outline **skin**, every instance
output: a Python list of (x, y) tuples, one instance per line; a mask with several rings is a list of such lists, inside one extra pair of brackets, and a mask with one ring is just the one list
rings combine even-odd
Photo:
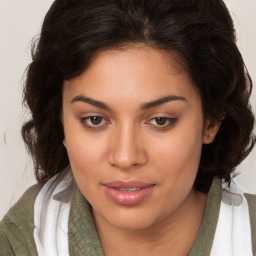
[[(188, 76), (175, 61), (174, 56), (164, 57), (163, 52), (145, 46), (129, 47), (124, 50), (112, 50), (101, 52), (93, 61), (91, 65), (81, 76), (65, 82), (63, 90), (63, 111), (62, 116), (65, 136), (64, 145), (66, 146), (74, 176), (80, 190), (92, 206), (93, 214), (105, 255), (187, 255), (192, 247), (202, 220), (207, 195), (198, 192), (193, 189), (193, 184), (197, 173), (203, 144), (212, 142), (218, 130), (219, 124), (211, 120), (204, 120), (200, 97)], [(106, 195), (103, 184), (115, 180), (125, 181), (138, 180), (155, 185), (151, 194), (138, 204), (131, 206), (125, 206), (115, 203)], [(146, 104), (171, 95), (171, 100), (156, 104)], [(92, 124), (91, 116), (98, 116)]]

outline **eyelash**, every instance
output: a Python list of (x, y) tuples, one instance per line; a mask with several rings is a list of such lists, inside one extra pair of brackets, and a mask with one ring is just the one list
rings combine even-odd
[[(104, 129), (108, 124), (108, 122), (104, 117), (95, 115), (93, 116), (91, 116), (79, 118), (82, 125), (89, 129), (97, 130), (100, 129)], [(151, 125), (152, 127), (153, 128), (157, 130), (167, 130), (169, 129), (177, 122), (178, 118), (159, 117), (156, 117), (149, 120), (144, 123)], [(96, 125), (91, 122), (92, 120), (92, 118), (99, 118), (102, 123), (102, 119), (106, 121), (102, 124), (96, 124)], [(160, 120), (164, 121), (164, 124), (162, 125), (157, 124), (153, 124), (150, 122)], [(88, 124), (88, 120), (90, 123), (92, 124)], [(168, 123), (166, 126), (166, 122), (168, 122)]]
[(95, 115), (93, 116), (84, 117), (80, 118), (80, 120), (81, 124), (86, 127), (86, 128), (95, 130), (98, 129), (104, 129), (105, 127), (106, 125), (107, 127), (107, 123), (98, 125), (92, 124), (93, 123), (89, 124), (87, 123), (88, 121), (91, 122), (92, 118), (100, 118), (101, 120), (105, 120), (106, 122), (106, 119), (104, 117)]
[[(154, 129), (159, 130), (167, 130), (169, 129), (177, 122), (178, 118), (175, 118), (161, 117), (162, 116), (153, 118), (146, 122), (148, 124), (150, 124), (151, 121), (154, 121), (156, 124), (156, 120), (160, 120), (164, 121), (164, 124), (163, 125), (151, 124)], [(167, 126), (166, 124), (167, 122)]]

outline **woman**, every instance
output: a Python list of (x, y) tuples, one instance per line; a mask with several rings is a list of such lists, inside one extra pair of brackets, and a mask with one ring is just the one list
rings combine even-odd
[(148, 1), (123, 0), (89, 1), (56, 0), (45, 17), (39, 42), (35, 47), (32, 62), (27, 71), (27, 78), (24, 89), (24, 99), (31, 111), (31, 118), (22, 128), (23, 138), (34, 160), (38, 184), (29, 189), (1, 222), (0, 248), (3, 255), (132, 255), (256, 255), (256, 243), (255, 196), (243, 194), (232, 180), (234, 169), (251, 151), (255, 142), (252, 132), (254, 120), (249, 104), (249, 100), (252, 84), (236, 45), (232, 20), (223, 2), (219, 0), (189, 1), (152, 0)]

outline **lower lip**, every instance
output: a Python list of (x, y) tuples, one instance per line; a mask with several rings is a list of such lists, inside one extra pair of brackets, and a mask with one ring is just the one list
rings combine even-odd
[(115, 189), (114, 188), (105, 186), (105, 190), (106, 194), (111, 200), (120, 205), (131, 206), (136, 205), (140, 203), (149, 196), (152, 192), (155, 186), (153, 185), (148, 187), (147, 187), (139, 190), (130, 192), (124, 191), (122, 191)]

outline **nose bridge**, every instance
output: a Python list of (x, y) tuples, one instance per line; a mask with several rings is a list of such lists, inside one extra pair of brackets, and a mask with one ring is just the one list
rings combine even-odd
[(142, 143), (140, 143), (139, 132), (133, 124), (127, 122), (122, 124), (114, 131), (114, 135), (112, 143), (113, 147), (110, 153), (110, 158), (111, 164), (117, 166), (122, 169), (125, 169), (143, 164), (145, 162), (146, 158)]

